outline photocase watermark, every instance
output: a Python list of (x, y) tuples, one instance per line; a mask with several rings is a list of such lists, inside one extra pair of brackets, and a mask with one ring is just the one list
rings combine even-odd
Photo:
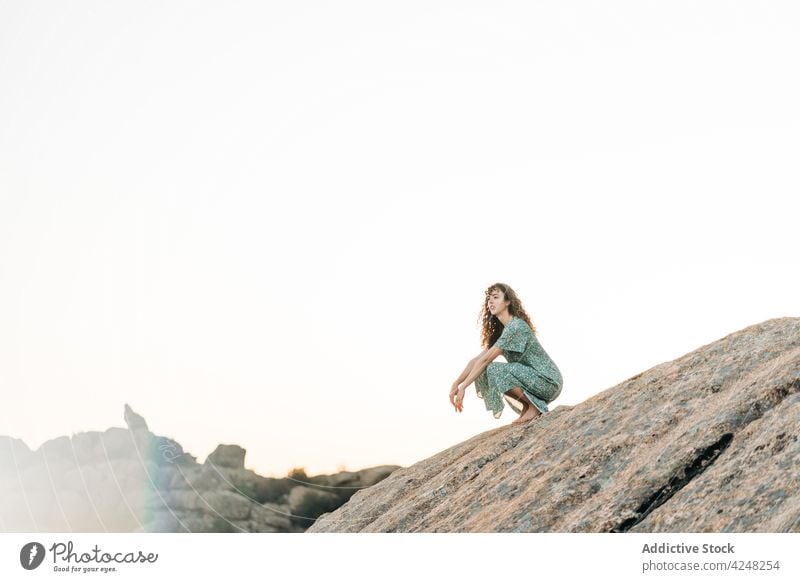
[(32, 570), (41, 565), (45, 557), (45, 548), (41, 543), (35, 542), (29, 542), (23, 546), (20, 552), (20, 562), (23, 568), (27, 570)]
[(183, 452), (178, 452), (178, 448), (172, 443), (163, 443), (158, 446), (162, 456), (167, 462), (174, 464), (176, 459), (188, 456)]
[(111, 553), (103, 551), (97, 544), (90, 550), (78, 553), (74, 551), (74, 545), (72, 541), (53, 543), (47, 551), (40, 542), (29, 542), (20, 549), (20, 565), (27, 570), (32, 570), (42, 565), (48, 553), (52, 558), (53, 572), (98, 572), (105, 573), (117, 571), (117, 567), (107, 564), (155, 563), (158, 558), (158, 553), (145, 553), (141, 551), (117, 552)]

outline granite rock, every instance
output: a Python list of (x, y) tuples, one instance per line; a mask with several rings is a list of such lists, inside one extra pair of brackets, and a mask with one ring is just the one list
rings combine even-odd
[(483, 433), (406, 468), (398, 469), (372, 487), (358, 491), (338, 509), (319, 516), (308, 532), (800, 532), (800, 318), (776, 318), (743, 329), (634, 376), (574, 406), (560, 406), (524, 425), (505, 425)]

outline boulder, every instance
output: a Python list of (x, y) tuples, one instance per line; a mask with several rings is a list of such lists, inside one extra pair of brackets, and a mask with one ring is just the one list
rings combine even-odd
[(395, 472), (376, 484), (356, 492), (342, 507), (320, 516), (307, 532), (800, 532), (800, 445), (797, 428), (800, 423), (800, 318), (776, 318), (739, 330), (671, 361), (653, 367), (574, 406), (559, 406), (525, 424), (500, 426)]

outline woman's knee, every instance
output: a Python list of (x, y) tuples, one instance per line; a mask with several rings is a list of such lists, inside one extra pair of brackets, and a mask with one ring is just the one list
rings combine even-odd
[(503, 367), (502, 363), (495, 362), (491, 362), (485, 367), (484, 373), (493, 377), (494, 378), (500, 377), (504, 374)]

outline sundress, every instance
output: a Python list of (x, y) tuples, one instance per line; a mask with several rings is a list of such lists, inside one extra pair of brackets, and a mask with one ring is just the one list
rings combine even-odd
[(478, 397), (483, 399), (486, 409), (492, 411), (494, 418), (499, 418), (504, 408), (504, 399), (515, 412), (522, 413), (521, 403), (505, 393), (515, 387), (520, 387), (528, 399), (542, 413), (549, 412), (548, 403), (554, 401), (560, 394), (564, 383), (560, 370), (546, 352), (525, 320), (513, 315), (494, 345), (503, 349), (503, 355), (507, 362), (490, 362), (474, 382)]

